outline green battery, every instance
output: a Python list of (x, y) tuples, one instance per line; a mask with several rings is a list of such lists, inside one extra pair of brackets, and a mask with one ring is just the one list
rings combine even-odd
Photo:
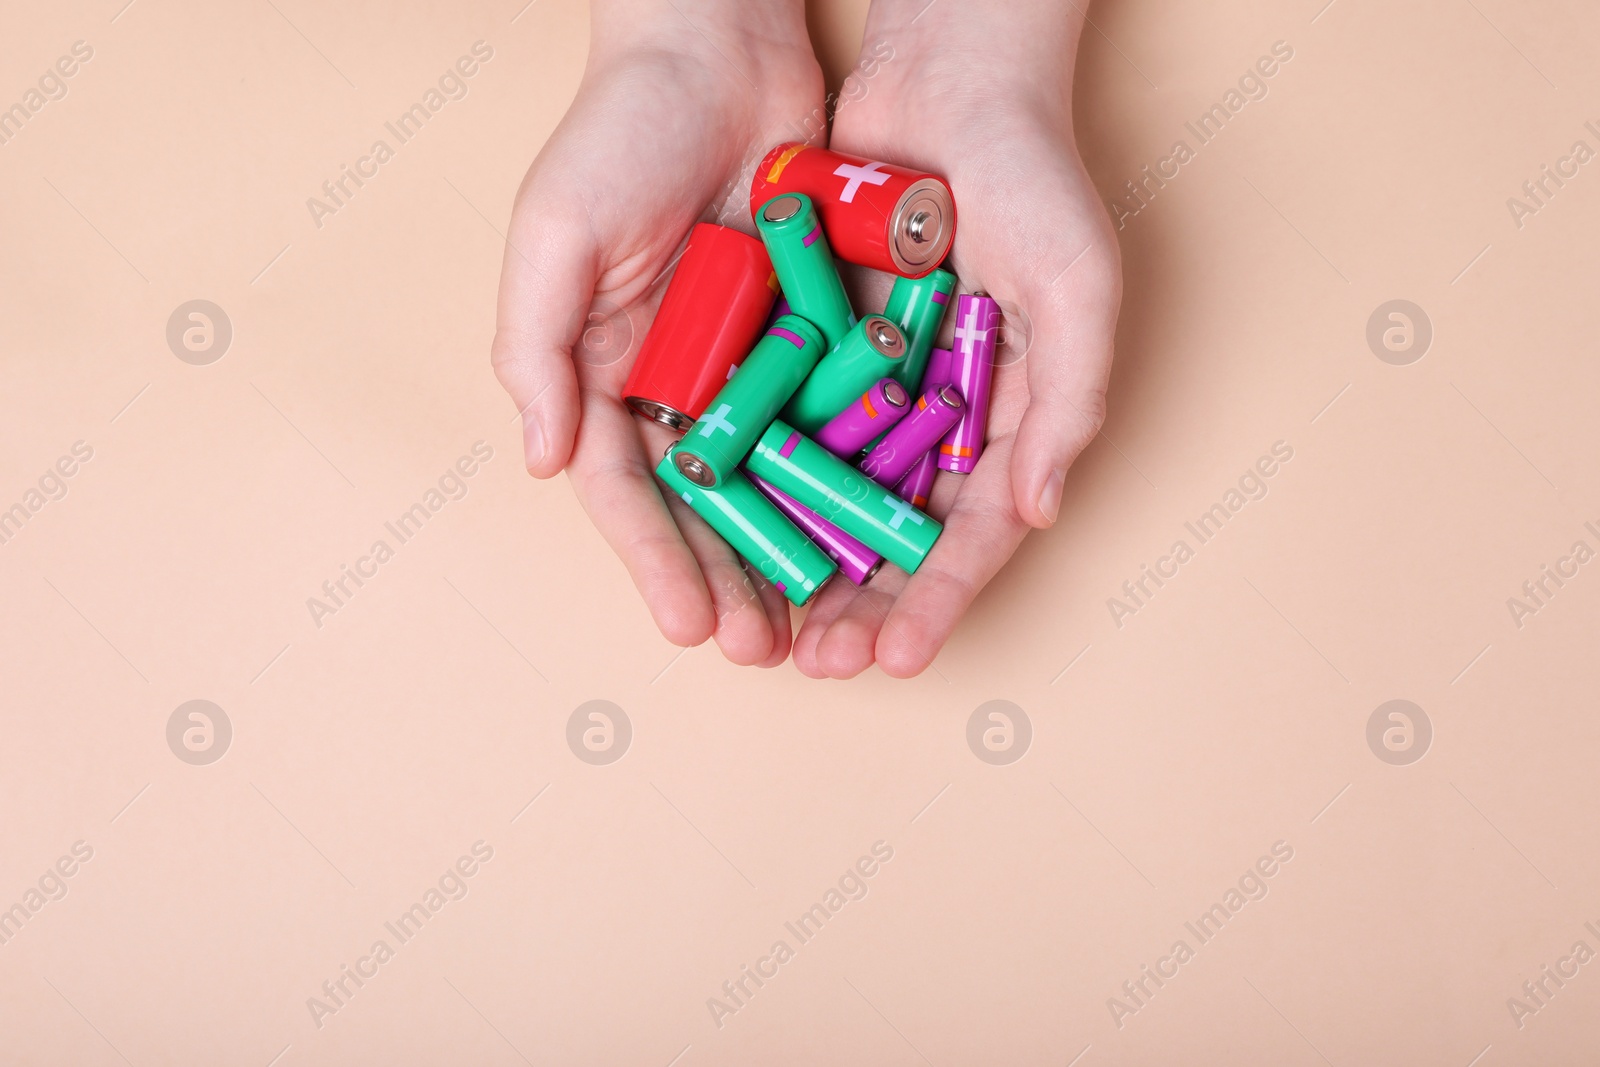
[(777, 319), (688, 431), (673, 454), (677, 470), (691, 482), (703, 488), (713, 488), (737, 468), (762, 433), (824, 355), (825, 347), (821, 332), (809, 322), (792, 314)]
[(671, 446), (656, 469), (657, 476), (763, 576), (797, 606), (804, 606), (837, 571), (837, 565), (738, 471), (731, 471), (716, 489), (704, 489), (683, 477), (673, 460), (679, 445)]
[(816, 326), (821, 332), (830, 350), (855, 325), (856, 319), (838, 272), (829, 244), (812, 200), (803, 194), (788, 194), (768, 200), (757, 213), (756, 224), (767, 250), (783, 294), (793, 312)]
[(957, 282), (956, 276), (942, 269), (936, 269), (918, 280), (901, 277), (894, 282), (883, 316), (898, 325), (906, 339), (907, 354), (892, 375), (915, 396), (923, 392), (922, 378)]
[(907, 353), (906, 337), (893, 322), (881, 316), (869, 316), (858, 324), (827, 353), (790, 400), (783, 413), (784, 418), (805, 434), (813, 434), (851, 404), (880, 379), (893, 376)]
[(943, 530), (936, 520), (870, 479), (782, 421), (775, 421), (759, 439), (746, 464), (750, 473), (772, 484), (907, 572), (915, 572)]

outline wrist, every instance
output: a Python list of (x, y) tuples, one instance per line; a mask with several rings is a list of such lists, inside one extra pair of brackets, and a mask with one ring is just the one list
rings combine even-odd
[(1077, 0), (928, 0), (873, 0), (865, 29), (868, 46), (883, 40), (893, 48), (897, 63), (905, 59), (902, 69), (938, 85), (956, 100), (966, 98), (978, 104), (1000, 98), (1070, 120), (1071, 90), (1078, 44), (1085, 16)]
[(722, 57), (759, 81), (759, 65), (766, 62), (780, 62), (796, 55), (809, 56), (810, 46), (805, 23), (804, 0), (591, 0), (591, 56), (602, 58), (642, 51), (664, 52), (695, 57)]

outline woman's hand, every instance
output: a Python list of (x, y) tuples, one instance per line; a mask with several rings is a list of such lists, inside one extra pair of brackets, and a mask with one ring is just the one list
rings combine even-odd
[(582, 505), (630, 572), (664, 636), (685, 647), (712, 637), (734, 663), (774, 666), (787, 659), (791, 638), (789, 608), (782, 595), (745, 569), (736, 555), (675, 497), (665, 501), (652, 472), (672, 435), (632, 415), (621, 401), (622, 386), (660, 298), (656, 280), (668, 269), (694, 222), (707, 219), (753, 232), (747, 205), (750, 171), (771, 145), (822, 127), (823, 79), (811, 51), (800, 0), (593, 0), (591, 55), (576, 100), (529, 170), (515, 201), (502, 272), (492, 359), (497, 376), (523, 415), (526, 468), (541, 479), (566, 469)]
[[(798, 668), (813, 677), (851, 677), (876, 662), (889, 674), (908, 678), (927, 667), (981, 589), (1009, 559), (1030, 527), (1049, 527), (1057, 518), (1065, 472), (1102, 426), (1121, 288), (1119, 249), (1108, 218), (1076, 152), (1070, 111), (1073, 63), (1083, 16), (1076, 4), (1054, 0), (874, 0), (864, 40), (875, 61), (873, 77), (846, 86), (829, 146), (846, 153), (920, 168), (948, 178), (957, 203), (958, 227), (951, 265), (965, 291), (984, 290), (1003, 304), (1007, 344), (998, 352), (985, 452), (971, 475), (939, 473), (929, 510), (946, 524), (944, 533), (914, 577), (887, 564), (867, 587), (832, 582), (812, 606), (793, 648)], [(854, 293), (860, 315), (883, 308), (889, 280), (878, 276)]]

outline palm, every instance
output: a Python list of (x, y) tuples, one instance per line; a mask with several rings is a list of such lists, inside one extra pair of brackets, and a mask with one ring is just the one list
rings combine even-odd
[(734, 64), (712, 50), (687, 60), (648, 53), (590, 71), (570, 111), (536, 160), (518, 193), (504, 261), (494, 359), (496, 372), (524, 414), (530, 473), (545, 477), (567, 468), (581, 504), (627, 567), (664, 635), (677, 644), (694, 645), (712, 635), (734, 662), (773, 664), (787, 659), (790, 642), (788, 609), (780, 594), (749, 579), (736, 556), (675, 499), (664, 501), (650, 472), (669, 440), (668, 431), (631, 416), (621, 402), (622, 386), (659, 301), (662, 278), (694, 222), (705, 218), (751, 229), (744, 203), (746, 172), (789, 123), (803, 122), (821, 103), (821, 78), (808, 52), (762, 65), (767, 93), (749, 92)]
[[(1120, 283), (1115, 241), (1066, 131), (1027, 112), (996, 113), (991, 95), (975, 101), (970, 115), (963, 110), (959, 86), (939, 86), (937, 73), (902, 81), (890, 70), (862, 98), (840, 109), (830, 147), (852, 154), (911, 165), (947, 176), (957, 200), (959, 225), (950, 265), (966, 290), (984, 289), (1001, 301), (1006, 314), (1006, 341), (997, 358), (986, 451), (972, 475), (940, 474), (929, 508), (947, 530), (917, 574), (909, 577), (888, 567), (862, 590), (835, 582), (815, 603), (794, 646), (798, 666), (812, 676), (850, 677), (876, 661), (890, 674), (908, 676), (925, 669), (979, 591), (1013, 552), (1031, 525), (1047, 525), (1055, 518), (1049, 498), (1041, 505), (1040, 492), (1052, 470), (1063, 470), (1099, 429)], [(882, 308), (890, 279), (867, 272), (851, 272), (859, 310)]]

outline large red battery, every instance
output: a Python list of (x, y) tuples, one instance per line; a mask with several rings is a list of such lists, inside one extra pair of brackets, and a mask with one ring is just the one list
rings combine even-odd
[(623, 389), (624, 399), (637, 413), (680, 431), (686, 431), (706, 408), (759, 338), (778, 291), (778, 283), (763, 242), (739, 231), (707, 223), (696, 224)]
[(792, 142), (773, 149), (759, 165), (753, 179), (750, 204), (752, 216), (770, 199), (781, 194), (804, 193), (813, 200), (834, 253), (849, 262), (910, 278), (921, 278), (936, 269), (947, 255), (956, 230), (956, 209), (949, 186), (940, 176)]

